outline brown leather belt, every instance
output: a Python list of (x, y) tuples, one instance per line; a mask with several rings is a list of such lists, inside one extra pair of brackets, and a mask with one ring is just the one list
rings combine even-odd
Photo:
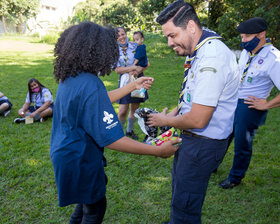
[(215, 139), (204, 136), (198, 135), (187, 130), (181, 130), (181, 134), (191, 136), (197, 138), (199, 138), (211, 140), (223, 141), (228, 139), (229, 138), (223, 139)]
[(181, 134), (191, 136), (197, 138), (207, 139), (211, 139), (214, 140), (211, 138), (209, 138), (205, 136), (198, 135), (189, 131), (185, 130), (181, 130)]

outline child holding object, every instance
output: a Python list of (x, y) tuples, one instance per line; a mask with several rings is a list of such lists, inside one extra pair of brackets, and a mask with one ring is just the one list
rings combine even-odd
[[(52, 116), (53, 110), (53, 98), (52, 94), (48, 88), (47, 88), (43, 85), (36, 79), (35, 78), (31, 78), (28, 82), (28, 90), (24, 105), (20, 110), (19, 108), (18, 115), (21, 117), (14, 120), (14, 123), (18, 123), (25, 122), (26, 117), (29, 117), (33, 119), (31, 120), (43, 122), (48, 117)], [(34, 104), (31, 106), (32, 102)]]
[[(133, 39), (135, 44), (137, 44), (136, 53), (135, 51), (134, 59), (135, 57), (134, 65), (144, 67), (142, 68), (146, 68), (148, 65), (148, 61), (146, 51), (146, 46), (143, 44), (144, 40), (144, 36), (142, 32), (141, 31), (137, 31), (133, 33)], [(139, 89), (141, 90), (136, 90), (131, 93), (131, 97), (144, 98), (145, 98), (145, 89), (143, 88)], [(130, 77), (131, 81), (134, 81), (137, 77), (137, 75), (135, 79), (134, 74), (134, 72), (130, 72)]]
[(174, 154), (177, 149), (177, 144), (181, 140), (169, 141), (160, 146), (152, 146), (141, 143), (124, 136), (123, 130), (112, 103), (134, 90), (143, 87), (149, 89), (153, 82), (153, 78), (147, 77), (142, 77), (131, 83), (121, 88), (108, 92), (99, 77), (109, 73), (117, 64), (119, 56), (119, 51), (114, 30), (108, 29), (91, 22), (84, 22), (69, 28), (62, 33), (55, 47), (54, 76), (59, 83), (55, 102), (50, 150), (50, 154), (54, 169), (55, 176), (59, 199), (59, 206), (66, 206), (72, 204), (77, 204), (75, 210), (71, 216), (69, 223), (98, 224), (102, 222), (106, 209), (106, 199), (105, 195), (107, 179), (104, 170), (105, 159), (103, 154), (104, 147), (118, 151), (136, 154), (152, 155), (164, 158), (169, 157)]

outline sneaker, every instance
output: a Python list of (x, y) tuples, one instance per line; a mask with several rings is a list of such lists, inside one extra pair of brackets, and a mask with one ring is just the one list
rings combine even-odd
[(10, 114), (11, 110), (6, 111), (4, 113), (4, 117), (5, 117), (9, 116), (7, 115)]
[(135, 140), (138, 140), (140, 138), (134, 133), (133, 129), (131, 132), (126, 132), (126, 136), (129, 137), (130, 137)]
[(14, 121), (14, 123), (21, 123), (25, 122), (25, 118), (16, 118)]

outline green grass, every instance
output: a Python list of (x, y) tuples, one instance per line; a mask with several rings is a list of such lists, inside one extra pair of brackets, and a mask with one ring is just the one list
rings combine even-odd
[[(0, 91), (9, 97), (13, 104), (13, 110), (7, 118), (0, 117), (0, 223), (21, 223), (28, 224), (33, 223), (56, 224), (67, 223), (74, 206), (59, 208), (53, 170), (49, 154), (49, 149), (52, 120), (47, 120), (44, 124), (36, 123), (31, 125), (13, 124), (13, 120), (17, 115), (17, 111), (24, 102), (27, 90), (27, 82), (30, 78), (35, 77), (50, 89), (55, 96), (57, 85), (53, 79), (52, 52), (36, 52), (0, 51)], [(279, 213), (280, 205), (280, 144), (279, 137), (280, 111), (278, 107), (270, 111), (267, 120), (266, 125), (261, 127), (255, 138), (253, 157), (245, 179), (240, 186), (230, 190), (222, 190), (217, 187), (218, 182), (226, 178), (231, 166), (233, 154), (233, 144), (227, 154), (217, 173), (211, 177), (203, 209), (203, 223), (212, 224), (275, 224), (280, 223)], [(146, 156), (132, 155), (109, 150), (105, 150), (105, 155), (108, 161), (108, 166), (106, 170), (109, 180), (107, 191), (108, 206), (104, 220), (104, 224), (158, 224), (168, 219), (170, 212), (172, 158), (162, 159)], [(165, 38), (152, 35), (146, 35), (146, 42), (151, 67), (144, 73), (148, 76), (152, 76), (156, 79), (153, 87), (149, 91), (150, 99), (143, 105), (160, 111), (165, 107), (173, 108), (176, 104), (182, 79), (184, 58), (178, 57), (167, 47)], [(114, 72), (110, 75), (102, 78), (108, 90), (117, 88), (118, 77)], [(137, 124), (136, 132), (143, 140), (144, 136)], [(17, 36), (16, 41), (33, 41), (30, 39), (20, 39)], [(119, 105), (113, 104), (117, 111)]]

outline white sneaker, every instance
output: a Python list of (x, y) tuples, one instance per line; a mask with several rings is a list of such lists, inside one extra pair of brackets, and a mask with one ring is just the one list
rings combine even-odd
[(14, 123), (20, 123), (25, 122), (25, 118), (16, 118), (14, 121)]
[(4, 117), (6, 117), (10, 114), (11, 110), (6, 111), (4, 113)]

